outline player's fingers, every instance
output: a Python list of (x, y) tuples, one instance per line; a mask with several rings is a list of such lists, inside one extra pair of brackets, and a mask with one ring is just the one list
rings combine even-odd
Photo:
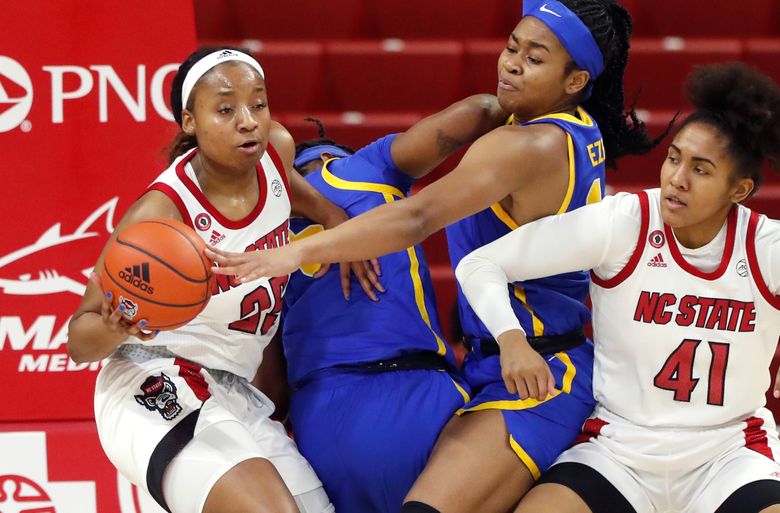
[(539, 389), (537, 383), (536, 376), (532, 376), (525, 379), (525, 383), (528, 388), (529, 397), (535, 398), (539, 398)]
[(135, 336), (141, 340), (143, 341), (147, 341), (151, 340), (155, 338), (159, 332), (159, 331), (146, 332), (144, 331), (139, 331)]
[(378, 279), (378, 277), (373, 268), (369, 266), (369, 262), (362, 262), (363, 268), (364, 266), (366, 276), (369, 281), (374, 289), (382, 293), (385, 293), (385, 290), (381, 283)]
[(111, 305), (112, 293), (108, 290), (103, 297), (103, 300), (101, 306), (101, 316), (104, 322), (109, 322), (109, 318), (111, 313)]
[(552, 374), (548, 368), (547, 378), (548, 394), (552, 394), (555, 389), (556, 385), (554, 376)]
[(356, 276), (361, 287), (368, 297), (374, 302), (379, 301), (375, 293), (373, 288), (372, 283), (368, 278), (366, 274), (366, 270), (361, 263), (354, 266)]
[(515, 382), (516, 386), (517, 392), (521, 399), (527, 399), (529, 396), (529, 391), (525, 382), (523, 379), (519, 379)]
[(92, 282), (102, 290), (102, 279), (98, 273), (94, 271), (93, 270), (90, 274), (89, 280)]
[(538, 393), (536, 397), (538, 401), (544, 401), (549, 393), (548, 388), (548, 383), (547, 376), (543, 374), (544, 375), (539, 375), (535, 376), (536, 386), (537, 384)]
[(510, 394), (513, 394), (518, 393), (518, 390), (514, 380), (511, 376), (507, 375), (504, 375), (503, 378), (504, 383), (507, 390)]
[(370, 260), (373, 271), (377, 276), (381, 276), (381, 267), (379, 263), (378, 259), (374, 258)]
[(318, 270), (313, 276), (316, 279), (318, 279), (326, 274), (330, 270), (331, 264), (329, 263), (327, 264), (322, 264)]
[(339, 263), (340, 276), (340, 280), (342, 288), (342, 292), (344, 297), (348, 302), (350, 298), (351, 286), (350, 280), (351, 276), (351, 266), (347, 263)]

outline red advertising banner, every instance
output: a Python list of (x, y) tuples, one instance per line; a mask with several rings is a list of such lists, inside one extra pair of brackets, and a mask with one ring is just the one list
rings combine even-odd
[(122, 213), (166, 165), (165, 148), (177, 131), (167, 101), (171, 82), (180, 61), (196, 47), (192, 0), (171, 0), (164, 2), (107, 2), (11, 0), (4, 3), (0, 32), (0, 166), (3, 196), (0, 208), (3, 224), (0, 240), (0, 373), (3, 393), (0, 421), (20, 421), (92, 418), (94, 383), (99, 364), (75, 364), (66, 356), (67, 324), (80, 299), (96, 257)]
[(43, 424), (0, 424), (0, 491), (0, 511), (26, 513), (166, 513), (146, 492), (137, 488), (120, 475), (102, 452), (94, 423), (89, 421), (72, 422), (50, 422)]

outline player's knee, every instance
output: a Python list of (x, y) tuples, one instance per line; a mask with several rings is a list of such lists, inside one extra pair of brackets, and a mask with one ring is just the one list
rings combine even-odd
[(413, 501), (404, 503), (400, 513), (442, 513), (435, 508), (431, 506), (421, 502)]

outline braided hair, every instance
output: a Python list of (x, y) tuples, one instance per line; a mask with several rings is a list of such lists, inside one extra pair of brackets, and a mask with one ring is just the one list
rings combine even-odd
[(738, 62), (721, 64), (696, 67), (686, 80), (685, 89), (690, 102), (696, 110), (683, 122), (682, 127), (695, 122), (705, 123), (714, 127), (729, 140), (728, 151), (737, 164), (737, 177), (753, 179), (755, 193), (763, 179), (762, 167), (765, 162), (776, 170), (780, 169), (780, 88), (773, 80), (754, 69)]
[[(603, 55), (605, 67), (601, 75), (595, 79), (591, 96), (582, 103), (585, 109), (596, 119), (603, 137), (606, 153), (606, 166), (616, 168), (618, 159), (626, 155), (639, 155), (647, 153), (659, 143), (668, 133), (674, 120), (658, 138), (652, 140), (646, 129), (644, 122), (639, 119), (633, 105), (626, 111), (623, 81), (628, 59), (633, 24), (631, 16), (626, 9), (612, 0), (559, 0), (567, 7), (588, 27)], [(576, 68), (572, 60), (567, 73)]]
[[(186, 60), (180, 65), (172, 83), (172, 87), (170, 95), (170, 102), (172, 113), (177, 124), (181, 127), (182, 123), (182, 112), (185, 108), (191, 111), (194, 107), (194, 94), (190, 94), (187, 106), (182, 106), (182, 89), (185, 78), (190, 69), (199, 61), (206, 56), (217, 51), (227, 49), (251, 55), (248, 49), (230, 46), (217, 46), (213, 47), (204, 47), (197, 50), (188, 56)], [(197, 138), (180, 130), (175, 137), (168, 150), (169, 164), (173, 162), (177, 157), (185, 153), (198, 145)]]
[(351, 154), (355, 153), (355, 151), (352, 147), (336, 143), (336, 142), (331, 139), (326, 137), (324, 123), (319, 119), (311, 117), (305, 117), (304, 121), (315, 123), (317, 127), (318, 138), (304, 141), (300, 143), (296, 144), (295, 153), (297, 156), (303, 151), (311, 147), (322, 145), (330, 145), (335, 146), (344, 150)]

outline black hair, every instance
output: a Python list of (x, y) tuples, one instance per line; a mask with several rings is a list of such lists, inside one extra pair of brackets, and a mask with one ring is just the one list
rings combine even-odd
[(311, 117), (307, 117), (303, 120), (315, 123), (317, 127), (318, 138), (307, 140), (297, 144), (295, 150), (296, 157), (303, 151), (311, 147), (322, 145), (330, 145), (335, 146), (344, 150), (351, 154), (355, 153), (355, 150), (349, 146), (336, 143), (335, 141), (326, 137), (324, 123), (319, 119)]
[[(651, 140), (644, 123), (638, 117), (633, 105), (626, 110), (623, 86), (624, 73), (627, 65), (633, 25), (631, 14), (614, 0), (559, 0), (567, 7), (588, 27), (603, 55), (605, 67), (602, 73), (594, 80), (591, 96), (581, 104), (594, 117), (600, 128), (604, 142), (606, 154), (606, 166), (616, 168), (618, 159), (626, 155), (639, 155), (647, 153), (659, 143), (668, 133), (674, 120), (659, 137)], [(567, 72), (576, 69), (576, 65), (572, 62)]]
[[(182, 106), (182, 95), (183, 83), (188, 72), (196, 63), (206, 56), (217, 51), (227, 49), (243, 53), (251, 56), (251, 52), (244, 48), (229, 46), (214, 46), (200, 48), (188, 56), (186, 60), (180, 65), (172, 83), (172, 87), (170, 95), (170, 105), (176, 123), (181, 127), (182, 123), (182, 112), (184, 108), (191, 110), (193, 109), (194, 95), (190, 94), (187, 106)], [(187, 134), (181, 129), (175, 137), (168, 151), (169, 163), (173, 162), (177, 157), (198, 145), (196, 137)]]
[(681, 128), (695, 122), (706, 123), (720, 131), (729, 140), (728, 153), (736, 160), (738, 177), (751, 178), (755, 184), (754, 192), (760, 186), (763, 178), (762, 167), (765, 161), (776, 170), (780, 169), (780, 88), (773, 80), (754, 69), (738, 62), (732, 62), (705, 66), (696, 66), (686, 81), (685, 87), (688, 98), (695, 110), (682, 124)]

